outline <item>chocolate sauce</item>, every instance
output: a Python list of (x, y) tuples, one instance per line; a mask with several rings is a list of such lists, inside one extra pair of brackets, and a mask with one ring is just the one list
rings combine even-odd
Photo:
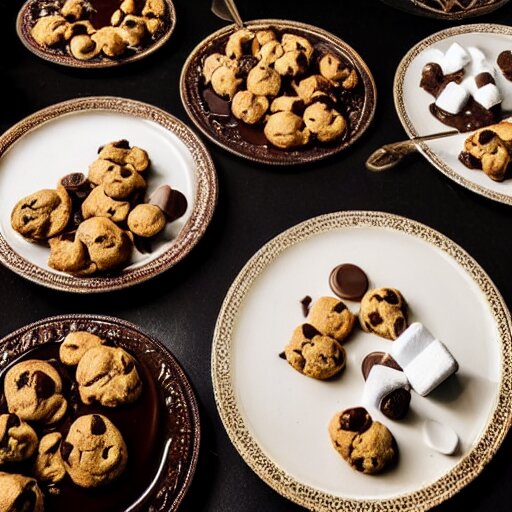
[(241, 137), (246, 141), (252, 144), (259, 146), (265, 146), (269, 144), (269, 142), (264, 133), (262, 125), (250, 125), (240, 121), (238, 123), (238, 130)]
[(455, 128), (461, 132), (468, 132), (499, 122), (501, 118), (501, 106), (497, 105), (488, 110), (478, 103), (472, 98), (471, 96), (462, 111), (457, 114), (451, 114), (439, 108), (434, 102), (429, 106), (430, 112), (440, 121), (446, 125)]
[[(99, 29), (103, 27), (111, 25), (111, 20), (112, 16), (117, 9), (118, 11), (121, 1), (119, 0), (88, 0), (92, 6), (92, 11), (90, 17), (90, 21), (94, 28)], [(138, 10), (135, 12), (139, 12)]]
[[(142, 393), (135, 403), (115, 408), (109, 408), (98, 405), (84, 405), (80, 400), (74, 376), (75, 368), (62, 365), (58, 360), (60, 343), (50, 342), (39, 346), (29, 351), (12, 364), (29, 359), (40, 359), (49, 361), (57, 368), (63, 380), (64, 394), (68, 401), (68, 409), (63, 420), (57, 424), (47, 427), (30, 422), (37, 432), (39, 437), (51, 431), (61, 431), (64, 440), (71, 424), (77, 417), (87, 414), (102, 414), (110, 419), (122, 434), (128, 448), (128, 463), (126, 469), (118, 479), (102, 488), (92, 489), (84, 489), (74, 484), (68, 476), (56, 484), (48, 485), (40, 484), (45, 496), (45, 510), (49, 512), (92, 512), (123, 512), (143, 494), (155, 476), (160, 460), (163, 447), (163, 436), (159, 426), (161, 405), (158, 391), (153, 377), (146, 366), (139, 361), (137, 366), (143, 385)], [(5, 468), (8, 472), (19, 472), (29, 475), (33, 459), (23, 463), (14, 463)], [(0, 381), (0, 385), (3, 389), (4, 371)]]
[(221, 116), (230, 117), (231, 113), (230, 102), (227, 100), (225, 100), (219, 96), (210, 88), (205, 88), (202, 93), (203, 98), (206, 103), (208, 107), (208, 111), (212, 114), (217, 116)]
[(464, 151), (459, 154), (458, 160), (462, 163), (467, 167), (471, 169), (482, 170), (482, 164), (481, 160), (475, 157), (469, 153)]
[(437, 98), (441, 92), (449, 82), (461, 83), (465, 72), (462, 70), (456, 72), (448, 75), (444, 75), (439, 64), (435, 63), (427, 63), (422, 70), (422, 75), (420, 85), (425, 91)]
[(499, 54), (497, 60), (497, 64), (507, 80), (512, 81), (512, 51), (506, 50)]

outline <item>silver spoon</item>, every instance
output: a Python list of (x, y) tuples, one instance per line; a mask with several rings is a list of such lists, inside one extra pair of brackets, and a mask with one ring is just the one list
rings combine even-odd
[(403, 141), (385, 145), (373, 152), (367, 160), (366, 165), (367, 169), (374, 172), (381, 172), (393, 168), (407, 155), (412, 153), (418, 149), (418, 143), (431, 140), (452, 136), (461, 133), (457, 130), (447, 131), (414, 138)]
[(243, 28), (243, 22), (240, 16), (237, 8), (233, 0), (212, 0), (211, 11), (217, 16), (222, 19), (226, 21), (234, 22), (238, 29)]

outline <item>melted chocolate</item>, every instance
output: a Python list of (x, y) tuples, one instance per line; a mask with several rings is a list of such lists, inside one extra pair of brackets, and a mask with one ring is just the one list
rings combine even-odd
[(459, 161), (465, 165), (467, 167), (471, 169), (482, 170), (482, 164), (481, 160), (480, 160), (469, 153), (464, 151), (459, 154)]
[(512, 81), (512, 53), (509, 49), (500, 53), (497, 59), (497, 64), (507, 80)]
[(88, 0), (92, 6), (92, 11), (90, 15), (90, 21), (94, 28), (99, 29), (103, 27), (111, 25), (111, 18), (115, 11), (119, 9), (120, 4), (120, 0)]
[[(118, 479), (103, 488), (85, 489), (73, 484), (68, 475), (60, 482), (46, 486), (42, 482), (40, 485), (45, 495), (45, 510), (49, 512), (92, 512), (121, 512), (125, 510), (141, 496), (154, 478), (159, 464), (163, 447), (163, 438), (159, 424), (161, 404), (157, 388), (153, 378), (146, 366), (139, 361), (137, 366), (143, 385), (142, 394), (135, 403), (113, 408), (108, 408), (97, 404), (85, 405), (80, 400), (74, 376), (76, 368), (63, 366), (58, 360), (60, 343), (47, 343), (30, 350), (12, 364), (29, 359), (39, 359), (51, 362), (58, 370), (63, 380), (64, 394), (68, 401), (68, 410), (63, 420), (57, 424), (47, 427), (30, 422), (37, 432), (39, 437), (51, 431), (61, 431), (64, 440), (71, 425), (77, 417), (87, 414), (100, 414), (108, 417), (121, 432), (128, 448), (128, 463), (126, 469)], [(4, 469), (10, 472), (20, 472), (29, 475), (32, 459), (24, 463), (13, 463)], [(101, 423), (95, 422), (98, 432), (101, 431)], [(0, 386), (3, 387), (3, 373), (0, 377)]]
[(429, 108), (431, 113), (440, 121), (446, 125), (455, 128), (461, 132), (469, 132), (499, 122), (501, 115), (501, 107), (498, 105), (488, 110), (478, 103), (472, 98), (471, 96), (462, 111), (457, 114), (451, 114), (441, 109), (432, 103)]
[(427, 63), (422, 70), (422, 75), (420, 85), (425, 91), (437, 98), (441, 92), (449, 82), (461, 83), (465, 72), (462, 70), (456, 72), (448, 75), (444, 75), (439, 64), (435, 63)]

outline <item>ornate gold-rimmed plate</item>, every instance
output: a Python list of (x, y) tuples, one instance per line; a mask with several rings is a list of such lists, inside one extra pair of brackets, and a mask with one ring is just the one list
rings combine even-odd
[[(421, 41), (407, 53), (397, 68), (394, 83), (394, 96), (397, 113), (407, 134), (412, 137), (452, 130), (430, 114), (429, 105), (434, 101), (433, 97), (419, 86), (423, 66), (429, 62), (429, 51), (435, 48), (445, 52), (454, 41), (465, 47), (472, 46), (482, 50), (491, 64), (496, 62), (497, 55), (512, 45), (512, 29), (507, 26), (492, 24), (472, 24), (447, 29), (434, 34)], [(455, 182), (481, 195), (506, 204), (512, 204), (512, 179), (507, 179), (502, 182), (494, 182), (482, 171), (469, 169), (459, 161), (458, 156), (463, 148), (464, 142), (470, 133), (462, 133), (451, 137), (420, 143), (420, 150), (435, 167)], [(508, 82), (499, 72), (495, 74), (500, 86), (505, 93), (504, 111), (512, 108), (512, 82)]]
[[(78, 68), (100, 68), (113, 67), (140, 60), (156, 51), (168, 41), (174, 31), (176, 23), (176, 12), (172, 0), (164, 0), (166, 10), (162, 20), (162, 27), (151, 37), (148, 32), (142, 44), (135, 46), (130, 46), (117, 57), (110, 57), (102, 52), (93, 58), (85, 60), (74, 57), (69, 49), (69, 42), (64, 41), (52, 46), (41, 46), (33, 37), (31, 30), (40, 15), (58, 14), (57, 9), (64, 5), (65, 0), (50, 1), (46, 0), (27, 0), (19, 11), (16, 24), (17, 34), (24, 46), (35, 55), (43, 59), (59, 65)], [(113, 10), (112, 2), (100, 2), (100, 7)], [(94, 6), (94, 0), (83, 2)], [(118, 0), (120, 6), (122, 1)]]
[(241, 131), (237, 121), (233, 116), (220, 115), (210, 110), (203, 94), (205, 89), (202, 74), (202, 64), (207, 56), (215, 52), (223, 53), (229, 36), (237, 29), (234, 25), (227, 26), (210, 35), (195, 47), (186, 61), (181, 74), (180, 87), (181, 98), (185, 109), (194, 123), (210, 140), (226, 150), (239, 156), (254, 161), (271, 165), (286, 165), (306, 163), (320, 160), (343, 151), (361, 137), (372, 121), (376, 106), (376, 87), (370, 71), (360, 56), (347, 43), (325, 30), (299, 22), (269, 19), (251, 21), (244, 24), (249, 30), (273, 29), (279, 33), (290, 33), (302, 36), (309, 40), (317, 50), (329, 51), (339, 56), (353, 67), (359, 75), (359, 85), (347, 97), (345, 107), (348, 113), (348, 132), (341, 138), (328, 144), (311, 143), (300, 149), (283, 150), (273, 146), (264, 138), (261, 128), (260, 134), (255, 134), (253, 129), (248, 133), (244, 126)]
[[(170, 268), (188, 254), (203, 235), (212, 217), (217, 197), (217, 183), (214, 165), (203, 143), (186, 125), (168, 113), (145, 103), (116, 97), (91, 97), (72, 100), (51, 106), (24, 119), (0, 136), (0, 261), (9, 268), (26, 278), (51, 288), (80, 293), (107, 291), (123, 288), (146, 280)], [(10, 219), (12, 209), (18, 200), (40, 189), (55, 188), (60, 178), (71, 172), (87, 172), (88, 165), (96, 158), (98, 148), (106, 143), (126, 138), (131, 144), (146, 149), (151, 159), (147, 195), (164, 183), (185, 194), (188, 204), (185, 215), (168, 225), (164, 234), (148, 253), (134, 252), (131, 264), (119, 272), (107, 275), (79, 277), (56, 271), (48, 266), (49, 249), (46, 245), (29, 243), (12, 229)]]
[[(511, 319), (503, 299), (484, 271), (470, 255), (439, 232), (409, 219), (385, 213), (356, 211), (328, 214), (308, 220), (282, 233), (262, 247), (248, 262), (234, 281), (221, 308), (214, 335), (212, 354), (212, 376), (217, 407), (229, 437), (247, 464), (268, 484), (287, 498), (314, 511), (424, 511), (451, 497), (476, 477), (493, 456), (507, 433), (512, 415), (512, 352)], [(359, 265), (368, 275), (371, 287), (391, 286), (400, 289), (410, 306), (410, 321), (421, 321), (446, 344), (459, 362), (460, 371), (425, 398), (413, 393), (409, 415), (402, 421), (392, 421), (373, 409), (370, 414), (391, 429), (399, 446), (400, 456), (397, 467), (378, 476), (368, 476), (353, 470), (332, 447), (327, 431), (328, 423), (335, 412), (360, 405), (363, 386), (360, 362), (371, 351), (388, 351), (390, 342), (357, 328), (346, 343), (347, 365), (340, 377), (329, 381), (317, 381), (300, 374), (279, 357), (294, 328), (305, 321), (300, 302), (306, 294), (314, 298), (332, 294), (328, 285), (330, 271), (343, 261)], [(427, 419), (434, 419), (452, 427), (460, 438), (459, 450), (452, 456), (442, 455), (429, 448), (423, 439), (422, 424)], [(360, 304), (346, 301), (347, 306), (356, 314)]]
[[(76, 405), (68, 408), (68, 415), (103, 414), (116, 424), (125, 439), (128, 450), (128, 462), (124, 474), (104, 489), (89, 490), (77, 488), (66, 478), (57, 484), (53, 491), (47, 493), (45, 500), (45, 510), (69, 510), (70, 504), (76, 510), (98, 510), (112, 512), (173, 511), (177, 510), (191, 483), (197, 463), (200, 440), (200, 423), (197, 402), (192, 388), (183, 370), (172, 354), (157, 340), (144, 333), (136, 326), (126, 321), (105, 316), (72, 314), (44, 319), (21, 328), (1, 339), (0, 383), (2, 387), (5, 370), (21, 358), (31, 357), (45, 359), (58, 356), (58, 344), (71, 331), (86, 331), (96, 335), (116, 346), (122, 347), (134, 356), (138, 363), (143, 382), (143, 390), (140, 399), (132, 404), (109, 410), (93, 404), (90, 411), (75, 410)], [(151, 445), (151, 455), (144, 451), (150, 449), (146, 439), (141, 440), (138, 431), (154, 431), (155, 438)], [(70, 422), (65, 418), (54, 427), (65, 435)], [(64, 378), (64, 394), (69, 400), (73, 392)], [(156, 413), (147, 409), (146, 403), (158, 404)], [(140, 426), (143, 421), (149, 422), (147, 426)]]

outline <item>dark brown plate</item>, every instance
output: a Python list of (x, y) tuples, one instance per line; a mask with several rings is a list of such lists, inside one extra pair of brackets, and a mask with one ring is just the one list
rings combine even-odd
[(289, 165), (316, 161), (338, 153), (354, 143), (365, 131), (373, 118), (376, 105), (376, 87), (369, 69), (359, 55), (346, 43), (332, 34), (316, 27), (293, 21), (275, 20), (254, 20), (244, 24), (247, 28), (256, 30), (272, 28), (279, 32), (285, 31), (306, 37), (316, 47), (328, 48), (348, 62), (355, 68), (360, 78), (360, 82), (353, 97), (357, 100), (357, 112), (349, 123), (349, 135), (329, 144), (313, 143), (300, 149), (284, 150), (274, 147), (269, 143), (260, 145), (251, 142), (240, 135), (237, 120), (220, 123), (218, 117), (210, 113), (203, 97), (202, 62), (209, 54), (219, 51), (222, 53), (228, 38), (237, 29), (233, 24), (214, 33), (205, 39), (194, 49), (183, 67), (180, 84), (180, 91), (183, 104), (188, 114), (199, 129), (212, 141), (223, 148), (239, 156), (254, 161), (274, 165)]
[[(151, 470), (140, 467), (132, 468), (135, 478), (135, 485), (140, 488), (130, 503), (116, 508), (112, 500), (116, 493), (134, 492), (132, 488), (126, 488), (127, 482), (112, 483), (103, 490), (85, 491), (76, 488), (77, 492), (70, 495), (76, 498), (72, 510), (100, 510), (99, 506), (94, 506), (94, 498), (101, 500), (101, 509), (109, 512), (138, 511), (166, 512), (177, 510), (191, 482), (197, 462), (200, 438), (200, 427), (197, 403), (189, 381), (173, 356), (161, 343), (143, 333), (134, 325), (122, 320), (103, 316), (83, 315), (67, 315), (45, 319), (21, 328), (0, 340), (0, 373), (15, 360), (29, 351), (41, 349), (42, 344), (49, 347), (57, 340), (62, 340), (70, 331), (85, 330), (107, 339), (131, 352), (150, 375), (154, 376), (160, 407), (158, 442), (155, 449), (157, 455), (151, 465)], [(56, 504), (59, 497), (49, 496), (46, 501)], [(111, 414), (119, 414), (116, 410), (110, 413), (106, 408), (102, 408), (107, 417)], [(144, 421), (145, 417), (139, 414), (135, 423)], [(51, 507), (45, 507), (46, 512), (53, 512)], [(129, 453), (130, 449), (129, 438), (126, 438)], [(130, 473), (130, 458), (126, 471)], [(118, 425), (122, 433), (124, 425)], [(62, 510), (60, 504), (55, 506)]]
[[(79, 68), (100, 68), (113, 67), (139, 60), (154, 52), (167, 42), (175, 28), (176, 22), (176, 12), (172, 0), (165, 0), (167, 7), (167, 16), (164, 29), (153, 42), (131, 53), (116, 58), (102, 57), (97, 57), (90, 60), (81, 60), (77, 59), (67, 52), (65, 48), (45, 48), (40, 46), (34, 39), (31, 34), (31, 29), (34, 23), (31, 12), (33, 8), (39, 4), (43, 3), (43, 0), (27, 0), (20, 10), (18, 14), (16, 26), (18, 36), (26, 48), (39, 57), (45, 60), (64, 66)], [(65, 0), (56, 0), (63, 4)]]

